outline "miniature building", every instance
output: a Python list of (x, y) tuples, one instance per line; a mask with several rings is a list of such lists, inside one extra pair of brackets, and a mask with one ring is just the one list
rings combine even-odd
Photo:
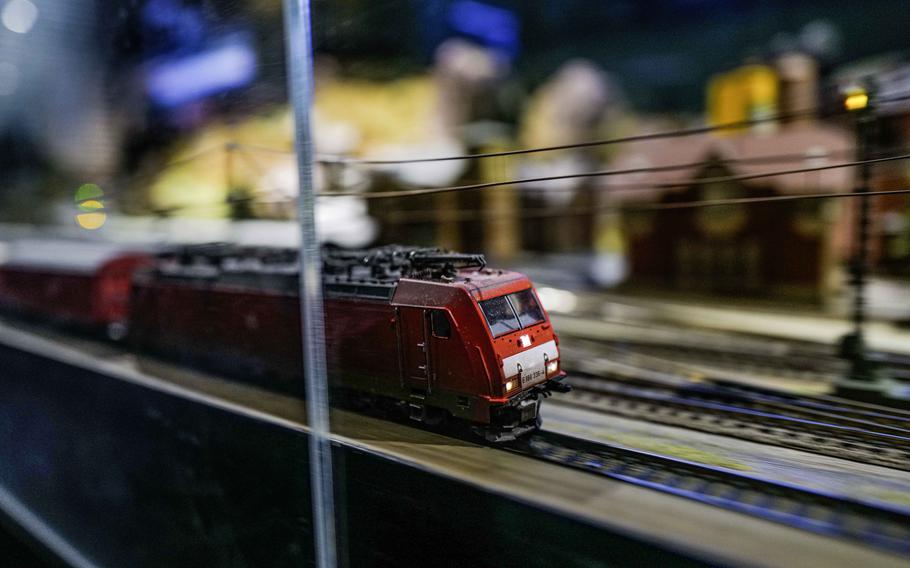
[(841, 129), (809, 123), (791, 126), (776, 132), (752, 132), (722, 137), (707, 135), (658, 140), (631, 145), (612, 162), (612, 169), (646, 168), (684, 164), (699, 164), (689, 168), (607, 177), (604, 199), (623, 208), (623, 227), (630, 269), (626, 286), (708, 293), (724, 293), (755, 296), (793, 296), (821, 299), (836, 280), (835, 269), (849, 251), (849, 213), (839, 200), (816, 200), (647, 211), (636, 207), (644, 204), (699, 201), (729, 198), (851, 192), (855, 175), (850, 167), (770, 177), (709, 181), (716, 178), (745, 177), (779, 171), (822, 166), (852, 159), (852, 137)]

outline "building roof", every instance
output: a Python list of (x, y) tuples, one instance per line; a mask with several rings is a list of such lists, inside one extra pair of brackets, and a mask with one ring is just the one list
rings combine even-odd
[[(693, 167), (664, 171), (636, 173), (602, 177), (600, 183), (608, 189), (608, 199), (624, 202), (656, 201), (667, 192), (686, 190), (686, 186), (668, 188), (659, 186), (663, 184), (685, 183), (698, 175), (705, 161), (715, 159), (721, 162), (735, 175), (751, 175), (829, 165), (852, 160), (852, 137), (842, 129), (818, 124), (784, 126), (773, 132), (751, 132), (723, 136), (712, 133), (676, 138), (656, 139), (629, 144), (612, 161), (610, 169), (620, 170), (649, 168), (693, 163)], [(847, 192), (852, 190), (855, 173), (853, 167), (785, 175), (745, 181), (747, 185), (774, 187), (783, 194), (823, 192)], [(785, 160), (742, 162), (741, 159), (786, 156)]]

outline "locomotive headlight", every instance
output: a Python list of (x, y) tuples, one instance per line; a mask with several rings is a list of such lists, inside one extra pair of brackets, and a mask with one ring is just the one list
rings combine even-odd
[(514, 386), (514, 382), (513, 381), (509, 381), (505, 383), (505, 390), (506, 392), (510, 391), (513, 387)]
[(558, 362), (558, 360), (554, 360), (549, 362), (548, 362), (546, 367), (547, 375), (552, 374), (557, 372), (559, 367)]

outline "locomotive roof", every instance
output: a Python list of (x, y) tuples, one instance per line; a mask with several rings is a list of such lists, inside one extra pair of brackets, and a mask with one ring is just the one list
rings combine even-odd
[[(486, 269), (483, 255), (456, 253), (437, 248), (411, 247), (393, 245), (362, 250), (353, 250), (325, 247), (322, 254), (324, 286), (327, 294), (335, 296), (389, 299), (401, 278), (462, 287), (479, 299), (497, 294), (497, 290), (510, 283), (525, 279), (523, 275), (509, 271)], [(165, 276), (214, 279), (237, 284), (244, 283), (244, 275), (255, 276), (248, 284), (262, 286), (268, 283), (260, 277), (264, 275), (296, 277), (299, 272), (298, 250), (289, 248), (261, 247), (244, 247), (223, 243), (213, 243), (174, 248), (159, 254), (158, 273)], [(281, 288), (289, 290), (293, 287), (283, 283)]]
[[(323, 272), (326, 281), (335, 283), (350, 282), (381, 284), (393, 284), (404, 278), (453, 282), (460, 270), (467, 268), (484, 269), (485, 263), (483, 255), (456, 253), (437, 248), (407, 247), (395, 245), (362, 250), (351, 250), (326, 247), (322, 250)], [(239, 272), (294, 272), (299, 270), (298, 250), (291, 248), (263, 247), (244, 247), (226, 243), (211, 243), (202, 245), (190, 245), (172, 248), (158, 254), (159, 267), (170, 273), (198, 273)]]
[(411, 278), (421, 280), (453, 281), (460, 269), (484, 269), (486, 262), (483, 255), (452, 252), (440, 248), (420, 247), (409, 247), (397, 245), (390, 245), (366, 250), (352, 250), (325, 248), (323, 252), (323, 268), (325, 274), (352, 278), (367, 271), (372, 278), (383, 280), (397, 280), (401, 278)]

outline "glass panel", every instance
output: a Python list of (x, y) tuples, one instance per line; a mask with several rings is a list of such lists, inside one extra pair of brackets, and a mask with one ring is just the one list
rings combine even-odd
[(523, 328), (544, 321), (544, 315), (542, 310), (538, 303), (532, 289), (510, 294), (509, 299), (516, 313)]
[(519, 329), (521, 325), (513, 309), (508, 300), (505, 296), (502, 296), (479, 302), (479, 303), (494, 337)]

